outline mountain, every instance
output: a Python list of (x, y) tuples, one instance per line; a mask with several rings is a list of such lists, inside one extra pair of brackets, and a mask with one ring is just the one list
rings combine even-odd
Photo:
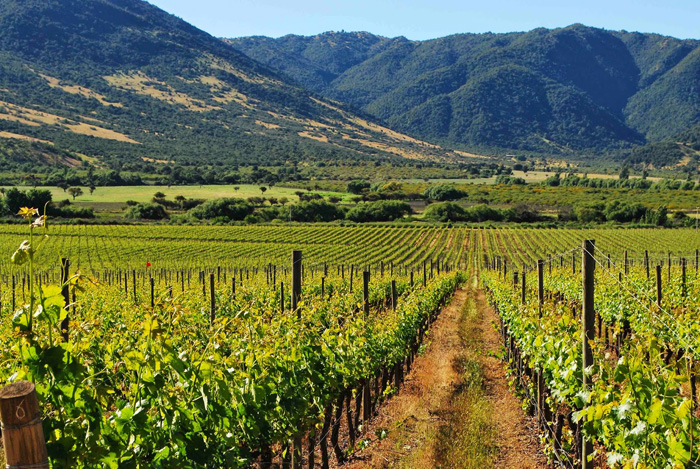
[(366, 33), (343, 33), (331, 32), (309, 37), (289, 35), (279, 38), (249, 37), (226, 40), (234, 47), (327, 98), (349, 103), (374, 116), (396, 129), (418, 137), (475, 151), (529, 151), (556, 154), (619, 154), (628, 149), (677, 135), (700, 121), (700, 41), (678, 39), (652, 34), (607, 31), (577, 24), (564, 28), (502, 34), (462, 34), (426, 41), (411, 41), (401, 37), (390, 39)]
[(184, 164), (220, 164), (261, 163), (272, 164), (289, 160), (329, 159), (344, 160), (375, 158), (402, 160), (406, 158), (435, 161), (459, 158), (457, 154), (388, 129), (352, 112), (343, 104), (324, 99), (291, 82), (219, 40), (142, 0), (0, 0), (0, 163), (24, 161), (31, 167), (39, 163), (80, 165), (82, 161), (114, 165), (139, 161), (159, 162), (176, 160)]

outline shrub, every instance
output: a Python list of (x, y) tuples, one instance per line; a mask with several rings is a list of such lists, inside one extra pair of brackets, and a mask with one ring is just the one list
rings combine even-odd
[(391, 221), (413, 213), (410, 205), (405, 202), (390, 200), (383, 200), (375, 202), (362, 203), (353, 208), (347, 213), (346, 218), (352, 221), (359, 222)]
[(366, 181), (362, 180), (356, 180), (354, 181), (350, 181), (347, 185), (347, 192), (354, 194), (361, 194), (366, 191), (370, 189), (370, 183)]
[(336, 205), (324, 200), (312, 200), (314, 201), (303, 202), (293, 205), (289, 209), (290, 217), (292, 221), (303, 222), (328, 222), (345, 218), (344, 211)]
[(242, 199), (234, 198), (222, 198), (208, 201), (188, 211), (191, 216), (199, 220), (216, 218), (221, 217), (231, 220), (239, 221), (244, 220), (246, 216), (252, 214), (254, 210), (254, 206)]
[(461, 199), (467, 197), (467, 193), (457, 188), (451, 184), (438, 184), (429, 187), (424, 192), (424, 196), (430, 200), (443, 201), (449, 201)]
[(427, 219), (443, 222), (465, 221), (465, 209), (453, 202), (442, 202), (429, 205), (424, 213), (424, 217)]
[(165, 209), (162, 205), (149, 203), (150, 204), (138, 204), (129, 208), (125, 214), (125, 218), (138, 220), (136, 219), (161, 220), (167, 218), (168, 215)]

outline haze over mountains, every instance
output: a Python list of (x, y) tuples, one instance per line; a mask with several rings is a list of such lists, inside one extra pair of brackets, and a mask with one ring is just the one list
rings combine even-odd
[(408, 158), (441, 160), (458, 155), (378, 126), (346, 110), (343, 104), (327, 102), (283, 78), (218, 39), (141, 0), (0, 0), (0, 155), (3, 159), (22, 158), (76, 164), (79, 157), (111, 159), (241, 163), (273, 163), (289, 160), (329, 159)]
[(241, 51), (291, 77), (299, 83), (327, 97), (349, 103), (386, 122), (396, 129), (419, 137), (472, 150), (496, 150), (511, 149), (566, 154), (572, 152), (603, 154), (637, 145), (675, 137), (700, 121), (700, 41), (678, 39), (652, 34), (607, 31), (577, 24), (565, 28), (550, 30), (542, 28), (527, 32), (502, 34), (460, 34), (428, 41), (411, 41), (404, 38), (387, 38), (367, 33), (331, 32), (309, 37), (290, 35), (279, 38), (249, 37), (228, 41)]

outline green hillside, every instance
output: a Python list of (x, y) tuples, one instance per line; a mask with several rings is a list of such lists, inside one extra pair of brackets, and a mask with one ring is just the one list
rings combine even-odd
[[(88, 160), (114, 167), (133, 161), (177, 161), (183, 164), (213, 164), (266, 163), (306, 160), (411, 159), (439, 161), (458, 158), (456, 154), (380, 127), (350, 112), (342, 105), (314, 97), (310, 92), (291, 83), (221, 41), (146, 2), (138, 0), (0, 0), (0, 148), (42, 145), (44, 153), (69, 151), (76, 164)], [(57, 158), (36, 159), (37, 151), (12, 152), (13, 163), (25, 156), (25, 163), (54, 165)], [(0, 149), (0, 156), (10, 162), (10, 153)]]
[(625, 155), (628, 149), (674, 136), (700, 121), (700, 41), (683, 40), (651, 34), (614, 32), (578, 25), (552, 30), (541, 28), (529, 32), (501, 34), (462, 34), (426, 41), (410, 41), (404, 38), (387, 39), (366, 33), (326, 33), (313, 37), (287, 36), (277, 39), (254, 37), (229, 40), (236, 48), (325, 96), (352, 104), (406, 133), (470, 150), (504, 151), (521, 150), (554, 154)]

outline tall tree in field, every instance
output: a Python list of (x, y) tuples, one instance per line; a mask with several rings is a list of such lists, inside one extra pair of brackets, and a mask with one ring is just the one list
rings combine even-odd
[(79, 187), (71, 187), (67, 189), (68, 192), (73, 198), (74, 201), (76, 198), (77, 197), (83, 195), (83, 190)]

